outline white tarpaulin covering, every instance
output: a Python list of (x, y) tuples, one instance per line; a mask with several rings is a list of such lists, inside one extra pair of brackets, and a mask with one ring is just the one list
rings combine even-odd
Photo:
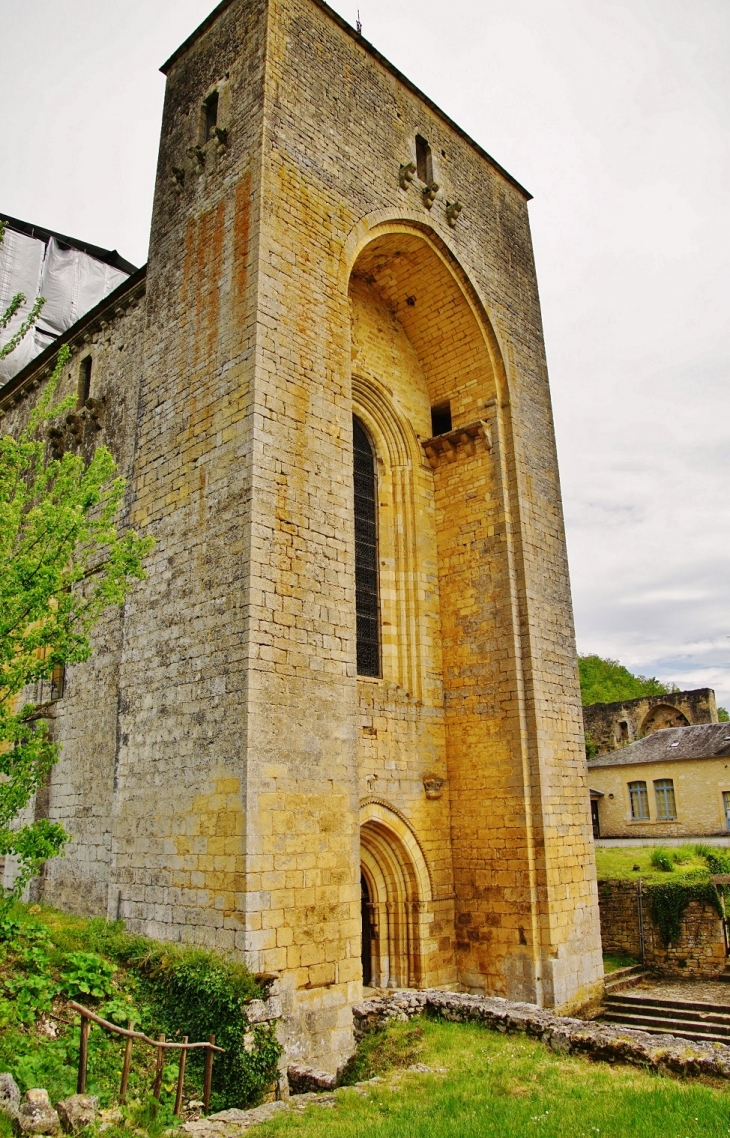
[[(6, 329), (0, 331), (0, 344), (6, 343), (15, 334), (30, 311), (35, 300), (39, 294), (46, 242), (6, 229), (3, 241), (0, 245), (0, 315), (6, 311), (15, 295), (23, 292), (25, 301)], [(15, 351), (0, 362), (0, 383), (4, 382), (22, 368), (42, 349), (36, 346), (34, 332), (30, 331)]]
[(0, 249), (0, 313), (4, 312), (17, 292), (27, 297), (20, 310), (6, 330), (0, 332), (0, 345), (7, 342), (23, 321), (38, 295), (46, 298), (35, 329), (29, 332), (19, 346), (0, 362), (0, 385), (18, 372), (60, 334), (65, 331), (127, 278), (128, 274), (78, 249), (64, 247), (51, 235), (48, 242), (7, 229)]

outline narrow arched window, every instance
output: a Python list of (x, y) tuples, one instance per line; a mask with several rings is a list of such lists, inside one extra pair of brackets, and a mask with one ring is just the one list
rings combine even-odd
[(376, 498), (376, 475), (373, 449), (367, 434), (358, 419), (353, 417), (354, 510), (355, 532), (356, 621), (357, 625), (357, 671), (360, 676), (380, 676), (380, 648)]

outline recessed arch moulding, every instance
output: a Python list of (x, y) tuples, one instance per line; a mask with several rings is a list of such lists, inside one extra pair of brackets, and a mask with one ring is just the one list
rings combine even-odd
[[(369, 431), (378, 459), (379, 542), (382, 633), (382, 680), (359, 680), (360, 733), (358, 752), (361, 796), (376, 794), (407, 816), (432, 868), (435, 886), (417, 936), (403, 917), (388, 932), (382, 891), (393, 880), (392, 906), (401, 906), (402, 874), (383, 872), (388, 831), (362, 826), (362, 869), (372, 911), (370, 961), (377, 982), (458, 983), (468, 988), (569, 1007), (572, 995), (560, 962), (594, 940), (589, 926), (568, 930), (564, 902), (573, 867), (544, 807), (561, 789), (540, 757), (538, 731), (529, 690), (532, 672), (524, 630), (530, 619), (519, 584), (524, 574), (511, 411), (506, 372), (492, 325), (466, 272), (438, 234), (408, 219), (389, 219), (359, 231), (351, 254), (350, 295), (353, 410)], [(452, 432), (433, 439), (431, 408), (449, 404)], [(423, 788), (430, 775), (443, 781), (440, 796), (426, 797)]]

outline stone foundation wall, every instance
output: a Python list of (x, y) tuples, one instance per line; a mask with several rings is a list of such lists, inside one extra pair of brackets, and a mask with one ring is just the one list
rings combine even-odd
[(625, 955), (641, 958), (640, 919), (640, 904), (643, 911), (644, 941), (644, 959), (646, 964), (669, 976), (694, 977), (714, 977), (723, 972), (726, 965), (726, 953), (722, 922), (716, 911), (708, 904), (692, 900), (683, 916), (678, 942), (668, 948), (663, 943), (660, 932), (651, 917), (650, 895), (645, 886), (640, 899), (638, 881), (601, 881), (599, 885), (599, 906), (603, 951), (608, 954)]
[(372, 998), (354, 1007), (355, 1036), (359, 1041), (367, 1032), (381, 1030), (391, 1021), (405, 1021), (418, 1015), (431, 1014), (450, 1021), (481, 1024), (485, 1027), (505, 1033), (519, 1032), (538, 1038), (556, 1052), (586, 1055), (594, 1059), (626, 1063), (657, 1071), (663, 1074), (699, 1075), (730, 1078), (730, 1047), (722, 1044), (693, 1042), (670, 1035), (654, 1035), (634, 1028), (559, 1016), (530, 1004), (512, 1002), (496, 997), (486, 997), (432, 990), (422, 991), (404, 990), (389, 996)]

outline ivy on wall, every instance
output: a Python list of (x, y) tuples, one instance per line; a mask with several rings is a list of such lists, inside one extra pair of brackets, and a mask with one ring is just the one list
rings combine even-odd
[(692, 901), (697, 901), (708, 905), (714, 909), (720, 918), (724, 917), (724, 901), (717, 887), (710, 881), (685, 881), (669, 881), (646, 886), (652, 920), (658, 928), (663, 943), (667, 949), (679, 939), (682, 919), (687, 908)]

